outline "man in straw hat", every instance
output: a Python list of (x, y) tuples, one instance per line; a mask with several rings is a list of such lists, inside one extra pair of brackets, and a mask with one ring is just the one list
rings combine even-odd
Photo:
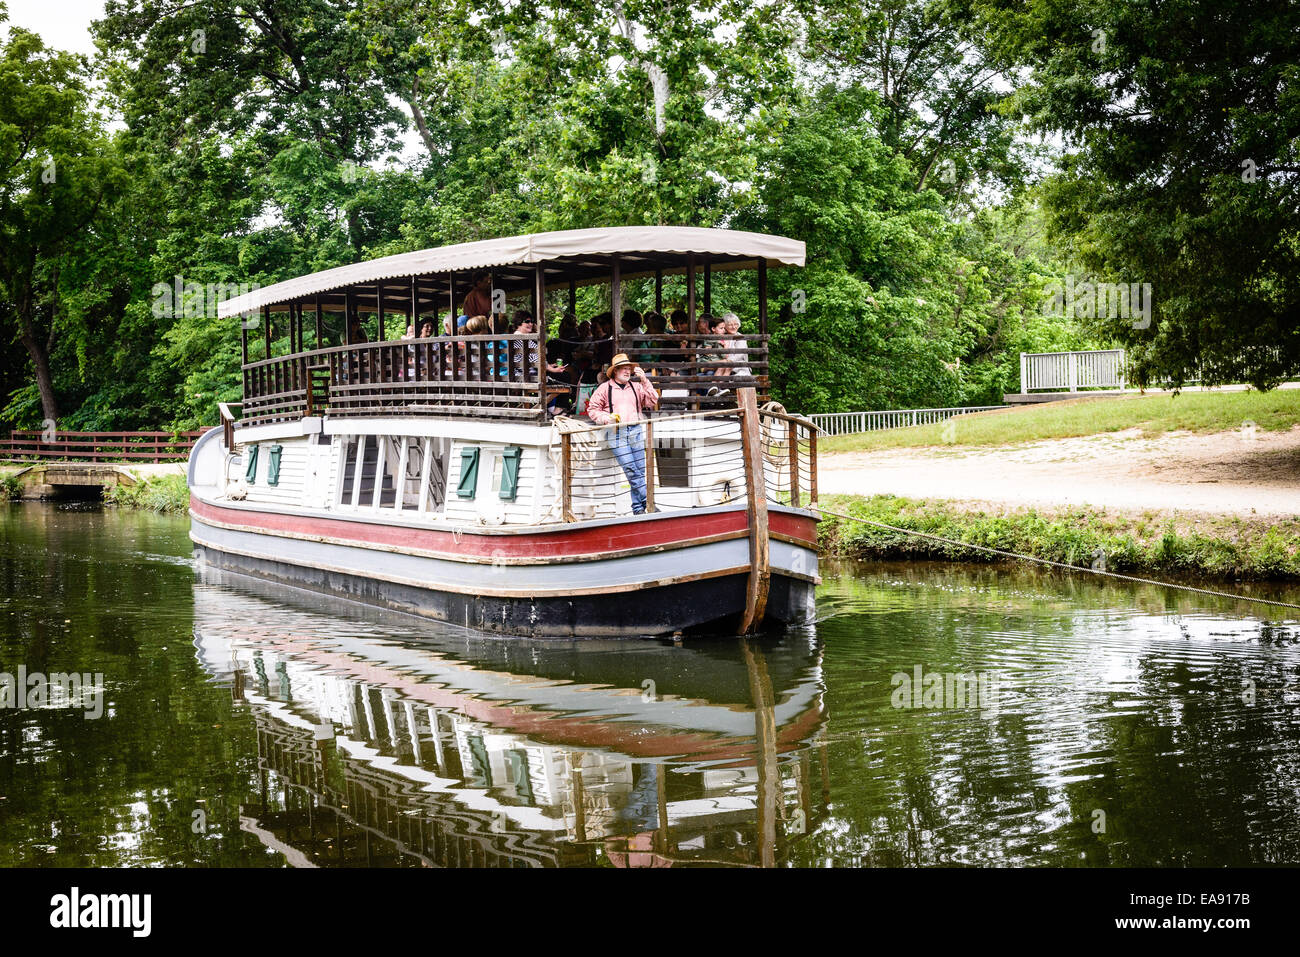
[(657, 406), (658, 395), (639, 366), (635, 365), (624, 352), (614, 356), (605, 371), (608, 379), (596, 389), (586, 407), (586, 413), (593, 422), (603, 425), (617, 425), (610, 438), (610, 446), (630, 485), (633, 514), (643, 514), (646, 508), (645, 452), (642, 410)]

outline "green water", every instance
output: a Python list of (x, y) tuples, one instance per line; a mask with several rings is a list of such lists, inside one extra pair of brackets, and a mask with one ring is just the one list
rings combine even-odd
[[(56, 691), (0, 709), (0, 864), (7, 866), (233, 865), (298, 866), (599, 866), (1232, 865), (1300, 860), (1300, 651), (1291, 619), (1222, 600), (1017, 570), (929, 565), (824, 566), (817, 626), (757, 640), (523, 642), (494, 639), (194, 567), (184, 518), (24, 503), (0, 508), (0, 675), (88, 674), (79, 696)], [(926, 685), (929, 675), (977, 677), (972, 687)]]

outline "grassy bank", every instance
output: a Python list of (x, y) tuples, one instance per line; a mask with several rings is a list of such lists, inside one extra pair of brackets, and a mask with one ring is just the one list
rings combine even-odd
[(1147, 436), (1176, 431), (1210, 433), (1241, 428), (1245, 422), (1253, 422), (1259, 431), (1288, 430), (1300, 420), (1300, 388), (1266, 392), (1209, 392), (1069, 400), (1018, 409), (974, 414), (939, 424), (822, 439), (823, 452), (858, 451), (887, 448), (954, 445), (963, 446), (987, 446), (1106, 433), (1138, 428)]
[[(1155, 512), (1133, 514), (1098, 508), (975, 510), (947, 502), (921, 501), (884, 495), (871, 497), (831, 496), (822, 498), (823, 507), (849, 515), (964, 542), (1085, 567), (1103, 554), (1106, 570), (1181, 580), (1191, 577), (1224, 580), (1300, 580), (1300, 520), (1272, 523), (1236, 518), (1207, 518)], [(1001, 559), (979, 552), (831, 517), (819, 527), (823, 551), (834, 557), (953, 560), (984, 563)]]
[(113, 506), (145, 509), (153, 511), (183, 513), (189, 508), (189, 494), (185, 475), (167, 474), (140, 478), (134, 486), (118, 485), (104, 489), (104, 503)]

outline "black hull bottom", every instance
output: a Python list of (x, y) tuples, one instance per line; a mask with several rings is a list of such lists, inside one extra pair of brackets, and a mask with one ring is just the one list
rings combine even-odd
[[(555, 598), (506, 598), (452, 593), (230, 553), (195, 545), (196, 558), (210, 566), (282, 584), (504, 636), (524, 637), (601, 638), (669, 635), (678, 632), (735, 634), (744, 609), (747, 575), (733, 575), (648, 588)], [(814, 613), (814, 584), (773, 573), (763, 627), (769, 628), (811, 621)]]

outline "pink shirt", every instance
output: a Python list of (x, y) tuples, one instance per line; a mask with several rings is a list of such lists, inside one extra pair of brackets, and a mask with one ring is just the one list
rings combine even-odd
[(653, 388), (634, 377), (622, 386), (612, 380), (607, 380), (595, 389), (586, 407), (586, 413), (593, 422), (604, 425), (614, 423), (614, 414), (618, 414), (620, 424), (632, 424), (642, 420), (641, 408), (654, 408), (658, 398)]

